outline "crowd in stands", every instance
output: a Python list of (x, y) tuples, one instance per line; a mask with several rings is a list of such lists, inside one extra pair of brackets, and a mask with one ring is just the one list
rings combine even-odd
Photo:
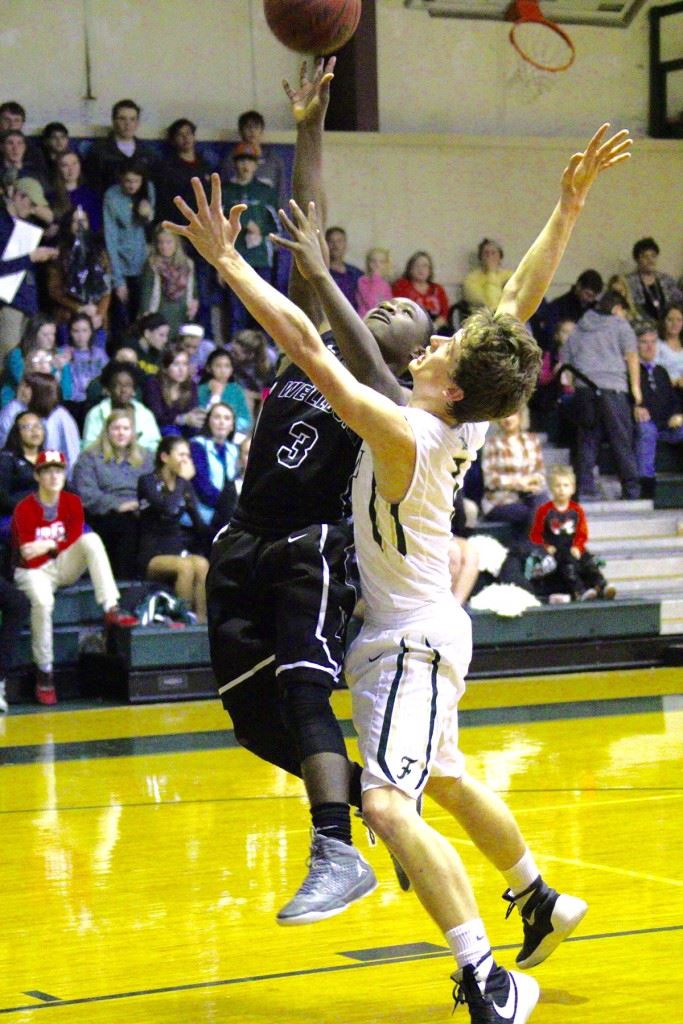
[[(46, 641), (55, 591), (88, 569), (109, 622), (123, 622), (115, 580), (146, 579), (173, 586), (200, 622), (205, 620), (204, 580), (211, 537), (229, 520), (236, 503), (256, 415), (275, 373), (278, 353), (233, 294), (219, 284), (211, 267), (161, 224), (176, 219), (175, 195), (192, 202), (191, 177), (221, 173), (224, 205), (247, 204), (237, 248), (260, 275), (280, 286), (270, 233), (279, 231), (278, 209), (287, 201), (287, 174), (281, 156), (263, 142), (264, 120), (257, 111), (245, 111), (238, 123), (240, 141), (217, 163), (197, 148), (195, 123), (180, 117), (167, 129), (165, 154), (137, 136), (141, 108), (130, 98), (113, 105), (111, 133), (86, 147), (60, 122), (49, 123), (37, 140), (24, 135), (25, 111), (16, 101), (0, 103), (0, 550), (3, 566), (0, 605), (6, 627), (20, 605), (11, 578), (30, 601), (38, 700), (53, 703), (51, 642)], [(605, 438), (612, 447), (625, 498), (655, 493), (654, 453), (658, 438), (683, 444), (683, 283), (658, 269), (656, 240), (644, 237), (633, 246), (634, 271), (604, 283), (596, 269), (585, 270), (566, 294), (543, 304), (530, 327), (544, 351), (543, 371), (530, 409), (531, 426), (570, 448), (580, 497), (593, 496), (598, 445)], [(325, 234), (333, 278), (362, 316), (376, 304), (406, 295), (429, 311), (436, 332), (451, 333), (469, 312), (482, 306), (494, 310), (509, 276), (500, 242), (484, 237), (457, 303), (450, 302), (428, 251), (416, 250), (395, 278), (388, 248), (372, 247), (363, 270), (346, 261), (347, 235), (342, 226), (329, 226)], [(539, 442), (516, 414), (498, 424), (468, 479), (468, 492), (486, 519), (511, 523), (521, 539), (528, 537), (539, 511), (551, 501)], [(0, 636), (0, 709), (5, 650)]]

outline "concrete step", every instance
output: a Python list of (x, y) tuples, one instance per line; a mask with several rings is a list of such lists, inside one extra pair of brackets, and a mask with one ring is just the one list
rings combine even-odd
[(591, 521), (595, 518), (612, 518), (616, 515), (623, 517), (635, 516), (640, 517), (651, 514), (653, 510), (653, 502), (649, 499), (635, 499), (631, 500), (588, 500), (582, 502), (587, 514), (591, 516)]
[(669, 552), (658, 553), (657, 557), (648, 551), (648, 555), (639, 557), (635, 555), (626, 558), (610, 557), (606, 558), (605, 575), (615, 584), (620, 580), (641, 579), (654, 577), (666, 584), (670, 581), (678, 581), (683, 588), (683, 554), (673, 555)]
[(642, 577), (635, 579), (614, 579), (606, 572), (610, 582), (617, 586), (617, 597), (627, 599), (641, 597), (654, 600), (669, 597), (683, 598), (683, 578)]
[(651, 552), (655, 558), (671, 555), (676, 556), (683, 550), (683, 535), (681, 536), (667, 536), (648, 538), (646, 546), (641, 538), (623, 538), (615, 540), (605, 540), (589, 538), (589, 547), (592, 552), (607, 557), (629, 557), (634, 553), (641, 556), (644, 550)]
[(678, 525), (682, 517), (676, 512), (652, 512), (646, 515), (626, 516), (616, 514), (612, 517), (598, 518), (592, 518), (589, 508), (586, 508), (590, 538), (597, 540), (616, 540), (639, 537), (645, 539), (667, 536), (676, 536)]
[(664, 635), (683, 635), (683, 595), (675, 597), (667, 597), (661, 603), (661, 623), (660, 632)]

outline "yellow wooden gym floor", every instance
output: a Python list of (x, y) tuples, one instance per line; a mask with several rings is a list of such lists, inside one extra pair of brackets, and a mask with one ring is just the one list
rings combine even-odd
[[(384, 848), (368, 848), (361, 823), (354, 823), (355, 839), (378, 873), (379, 889), (344, 914), (314, 926), (278, 929), (273, 917), (303, 879), (308, 843), (308, 816), (301, 785), (235, 747), (229, 721), (216, 701), (8, 715), (0, 723), (0, 1016), (10, 1024), (198, 1023), (207, 1022), (314, 1024), (424, 1024), (450, 1021), (452, 962), (437, 931), (411, 895), (399, 892)], [(473, 684), (463, 705), (462, 745), (470, 770), (507, 798), (550, 884), (587, 898), (591, 910), (577, 933), (535, 972), (543, 991), (532, 1020), (541, 1024), (609, 1024), (626, 1019), (648, 1022), (682, 1020), (679, 972), (683, 951), (683, 712), (681, 668)], [(498, 960), (512, 965), (520, 936), (519, 916), (504, 917), (503, 881), (435, 805), (426, 800), (425, 816), (451, 838), (467, 864)], [(340, 719), (349, 719), (348, 694), (334, 697)]]

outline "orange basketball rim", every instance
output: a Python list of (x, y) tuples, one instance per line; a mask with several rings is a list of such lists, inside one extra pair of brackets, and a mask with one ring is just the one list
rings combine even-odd
[(548, 72), (561, 72), (567, 70), (574, 62), (576, 54), (574, 43), (566, 31), (556, 23), (546, 18), (541, 10), (539, 0), (512, 0), (505, 14), (506, 20), (514, 22), (509, 35), (510, 42), (521, 57), (538, 70)]

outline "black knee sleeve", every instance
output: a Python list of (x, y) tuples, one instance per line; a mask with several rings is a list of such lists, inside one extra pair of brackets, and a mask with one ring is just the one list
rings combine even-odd
[(301, 761), (313, 755), (321, 753), (335, 753), (345, 758), (347, 754), (341, 729), (335, 717), (330, 704), (328, 688), (307, 682), (291, 682), (283, 687), (282, 695), (285, 717), (289, 728), (296, 740)]
[(280, 708), (265, 692), (258, 693), (258, 688), (243, 685), (227, 691), (222, 696), (223, 706), (231, 717), (236, 741), (243, 747), (263, 760), (275, 765), (293, 775), (301, 777), (300, 759), (296, 743), (282, 716)]

